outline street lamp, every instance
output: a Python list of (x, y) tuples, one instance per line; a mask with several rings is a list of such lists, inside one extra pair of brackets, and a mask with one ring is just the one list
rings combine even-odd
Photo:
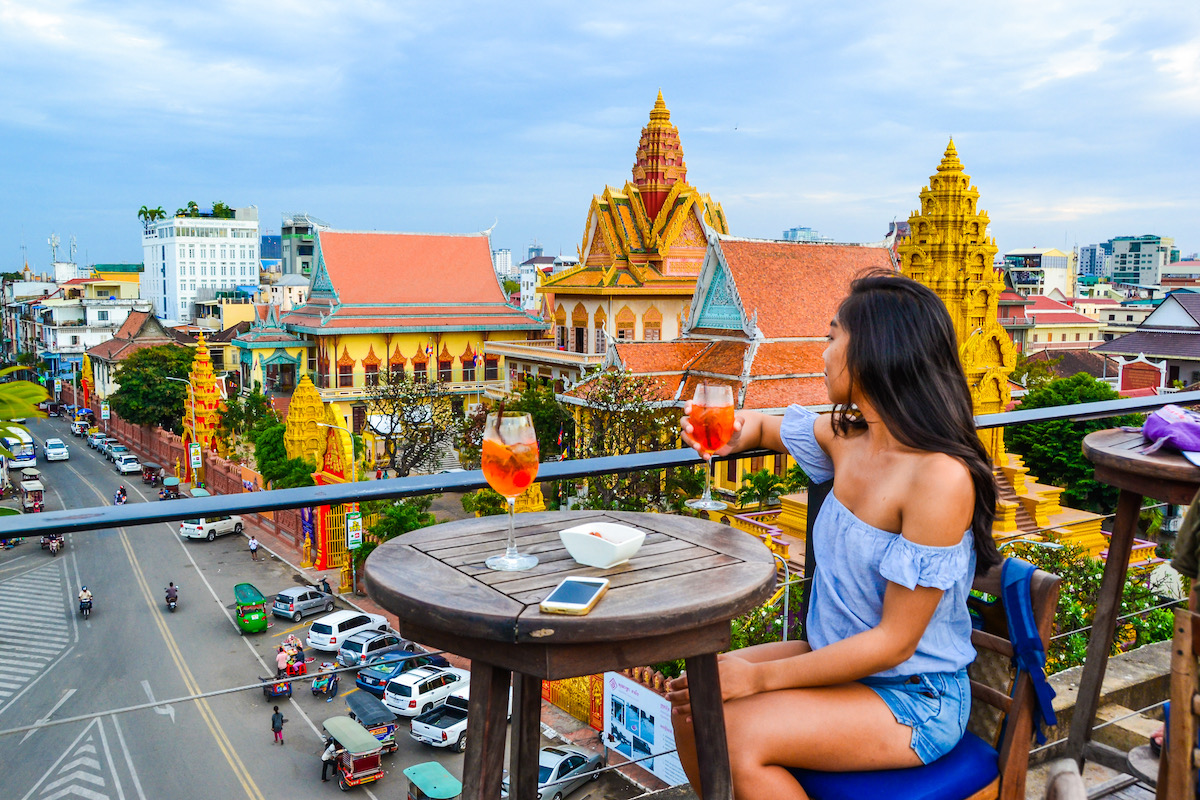
[[(350, 436), (352, 447), (351, 459), (352, 483), (357, 481), (356, 464), (356, 459), (353, 449), (353, 440), (354, 434), (348, 429), (344, 427), (328, 423), (317, 422), (317, 426), (335, 429), (345, 432)], [(346, 537), (347, 535), (347, 550), (352, 569), (352, 577), (351, 592), (357, 592), (356, 569), (353, 555), (348, 547), (349, 543), (349, 533), (347, 524)], [(355, 510), (357, 510), (357, 504), (355, 504)]]
[[(191, 415), (192, 419), (191, 438), (191, 443), (197, 443), (197, 430), (195, 412), (195, 392), (194, 387), (190, 380), (168, 376), (164, 376), (166, 380), (184, 383), (188, 386), (191, 400)], [(189, 470), (191, 469), (190, 458), (190, 454), (184, 454), (188, 461)]]

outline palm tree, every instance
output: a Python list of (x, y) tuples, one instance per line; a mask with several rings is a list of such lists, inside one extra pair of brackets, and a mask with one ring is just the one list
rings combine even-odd
[(160, 206), (150, 210), (151, 220), (158, 219), (164, 219), (166, 216), (164, 209)]
[(138, 218), (144, 222), (151, 219), (150, 215), (150, 211), (146, 205), (143, 205), (138, 211)]
[(187, 206), (187, 212), (189, 216), (194, 217), (199, 217), (199, 208), (198, 204), (194, 201), (188, 201)]
[(756, 502), (761, 508), (765, 509), (774, 502), (786, 487), (785, 481), (770, 470), (764, 468), (743, 477), (743, 482), (736, 494), (737, 501), (742, 507)]
[(185, 216), (186, 212), (187, 213), (185, 208), (178, 208), (173, 216), (180, 217)]
[(785, 487), (788, 492), (796, 492), (807, 488), (811, 482), (808, 475), (805, 472), (797, 463), (788, 468), (785, 477)]

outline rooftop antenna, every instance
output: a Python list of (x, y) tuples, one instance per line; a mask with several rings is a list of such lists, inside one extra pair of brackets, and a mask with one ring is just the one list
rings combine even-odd
[(60, 239), (56, 233), (52, 233), (48, 239), (47, 242), (51, 249), (52, 253), (52, 263), (57, 261), (57, 250), (60, 244)]
[(70, 261), (74, 264), (77, 250), (77, 244), (75, 235), (71, 235), (70, 240)]

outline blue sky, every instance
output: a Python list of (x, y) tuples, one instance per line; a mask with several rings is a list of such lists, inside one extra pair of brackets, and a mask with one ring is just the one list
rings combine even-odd
[(283, 2), (167, 4), (0, 0), (0, 270), (19, 267), (22, 240), (35, 270), (49, 264), (48, 235), (77, 236), (82, 262), (141, 261), (137, 208), (162, 205), (169, 213), (189, 200), (258, 206), (263, 228), (278, 232), (281, 211), (306, 211), (344, 229), (467, 232), (496, 226), (492, 243), (521, 255), (535, 238), (551, 253), (576, 253), (591, 196), (628, 179), (640, 131), (660, 87), (681, 133), (691, 183), (722, 203), (735, 235), (774, 237), (793, 225), (808, 225), (841, 241), (877, 241), (893, 218), (907, 218), (952, 133), (1002, 250), (1031, 246), (1068, 247), (1126, 234), (1173, 234), (1186, 255), (1199, 249), (1200, 2), (1124, 2), (885, 3), (691, 2), (521, 3)]

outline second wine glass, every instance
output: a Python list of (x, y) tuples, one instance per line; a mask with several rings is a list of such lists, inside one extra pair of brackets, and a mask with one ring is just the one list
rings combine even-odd
[(488, 414), (482, 443), (481, 468), (490, 486), (508, 500), (508, 535), (505, 553), (487, 558), (486, 565), (491, 569), (509, 571), (527, 570), (538, 564), (536, 555), (519, 553), (515, 545), (514, 521), (515, 499), (531, 485), (538, 472), (539, 451), (531, 416), (526, 413), (505, 412)]
[(696, 388), (689, 415), (689, 421), (692, 426), (692, 438), (700, 447), (705, 458), (705, 489), (701, 498), (686, 501), (688, 507), (699, 510), (717, 511), (727, 509), (727, 504), (711, 497), (711, 455), (729, 442), (733, 432), (735, 416), (732, 389), (729, 385), (700, 383)]

